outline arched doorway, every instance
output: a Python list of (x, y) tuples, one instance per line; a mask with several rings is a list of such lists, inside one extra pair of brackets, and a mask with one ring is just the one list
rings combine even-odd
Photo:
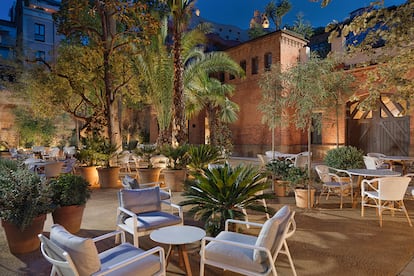
[(406, 102), (403, 103), (392, 101), (388, 95), (382, 95), (379, 101), (378, 109), (370, 111), (362, 111), (358, 109), (358, 102), (347, 103), (347, 144), (362, 149), (364, 153), (373, 152), (383, 153), (389, 155), (409, 155), (410, 131), (410, 117), (406, 115), (408, 106)]

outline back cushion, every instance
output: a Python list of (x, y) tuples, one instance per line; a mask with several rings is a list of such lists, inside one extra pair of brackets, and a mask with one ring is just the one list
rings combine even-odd
[(159, 191), (159, 187), (150, 187), (152, 188), (136, 189), (132, 190), (126, 189), (121, 189), (119, 192), (119, 200), (120, 206), (132, 211), (137, 214), (140, 213), (150, 212), (157, 211), (161, 211), (161, 201)]
[(55, 243), (64, 250), (68, 252), (74, 263), (78, 271), (80, 276), (86, 275), (90, 275), (100, 270), (101, 263), (99, 258), (97, 249), (92, 239), (88, 238), (84, 238), (76, 236), (70, 233), (64, 228), (58, 224), (54, 224), (51, 228), (50, 235), (50, 240)]
[[(271, 218), (265, 222), (259, 234), (255, 245), (269, 249), (272, 254), (275, 249), (281, 241), (281, 237), (289, 219), (290, 213), (289, 206), (285, 205)], [(253, 260), (261, 264), (267, 260), (267, 256), (264, 251), (254, 250)]]

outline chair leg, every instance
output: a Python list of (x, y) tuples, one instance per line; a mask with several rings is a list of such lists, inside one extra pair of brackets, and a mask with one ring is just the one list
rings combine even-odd
[(297, 275), (293, 261), (292, 256), (291, 258), (290, 252), (286, 241), (285, 239), (283, 245), (285, 249), (284, 252), (287, 255), (290, 265), (291, 268), (294, 276), (298, 276)]
[(266, 199), (262, 199), (263, 205), (265, 207), (266, 211), (266, 218), (269, 219), (270, 219), (269, 213), (267, 211), (267, 204), (265, 200)]
[[(242, 210), (242, 214), (243, 213), (245, 217), (245, 221), (248, 222), (249, 220), (248, 219), (248, 215), (246, 209), (243, 208)], [(248, 225), (247, 223), (246, 228), (248, 228), (249, 230), (250, 226), (249, 223)]]
[(404, 212), (410, 226), (411, 227), (413, 227), (411, 220), (409, 217), (407, 210), (405, 207), (405, 203), (404, 205), (403, 201), (400, 202), (401, 207)]

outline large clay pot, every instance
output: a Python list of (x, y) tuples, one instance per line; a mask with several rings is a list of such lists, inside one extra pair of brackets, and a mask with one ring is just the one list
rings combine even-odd
[(52, 212), (53, 221), (55, 224), (59, 224), (61, 225), (72, 234), (79, 232), (85, 207), (85, 205), (74, 205), (70, 206), (63, 206), (56, 209)]
[(139, 169), (138, 170), (138, 180), (140, 184), (146, 183), (155, 182), (159, 181), (159, 179), (161, 168), (141, 168)]
[(44, 225), (46, 219), (46, 215), (42, 215), (37, 217), (33, 220), (32, 224), (27, 226), (22, 232), (15, 224), (2, 220), (2, 225), (4, 229), (9, 247), (11, 253), (16, 254), (21, 254), (31, 252), (37, 250), (40, 246), (40, 241), (37, 234), (42, 234)]
[(163, 171), (165, 184), (168, 187), (174, 192), (182, 192), (184, 187), (184, 183), (186, 176), (186, 170), (183, 169), (179, 170), (164, 169)]
[(97, 168), (96, 166), (90, 166), (88, 167), (80, 167), (79, 170), (82, 177), (87, 181), (88, 181), (92, 188), (99, 188), (99, 178)]
[(275, 180), (274, 181), (274, 191), (276, 196), (283, 197), (287, 196), (288, 189), (290, 182), (291, 181)]
[(97, 169), (99, 177), (99, 183), (101, 188), (120, 188), (121, 186), (120, 182), (119, 181), (119, 177), (120, 167), (110, 167), (106, 168), (99, 168)]
[[(295, 194), (296, 206), (300, 208), (308, 208), (308, 189), (304, 189), (296, 188), (295, 190)], [(315, 195), (315, 189), (310, 189), (310, 200), (311, 200), (310, 205), (311, 209), (314, 205)]]

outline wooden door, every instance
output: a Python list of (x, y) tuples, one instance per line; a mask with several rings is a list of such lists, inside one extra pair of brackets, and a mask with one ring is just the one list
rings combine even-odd
[(410, 131), (410, 117), (406, 115), (407, 107), (406, 103), (401, 104), (393, 101), (388, 96), (384, 95), (380, 99), (377, 110), (367, 111), (362, 111), (357, 108), (359, 102), (348, 103), (347, 112), (347, 144), (362, 149), (364, 153), (373, 152), (383, 153), (387, 155), (409, 155)]

